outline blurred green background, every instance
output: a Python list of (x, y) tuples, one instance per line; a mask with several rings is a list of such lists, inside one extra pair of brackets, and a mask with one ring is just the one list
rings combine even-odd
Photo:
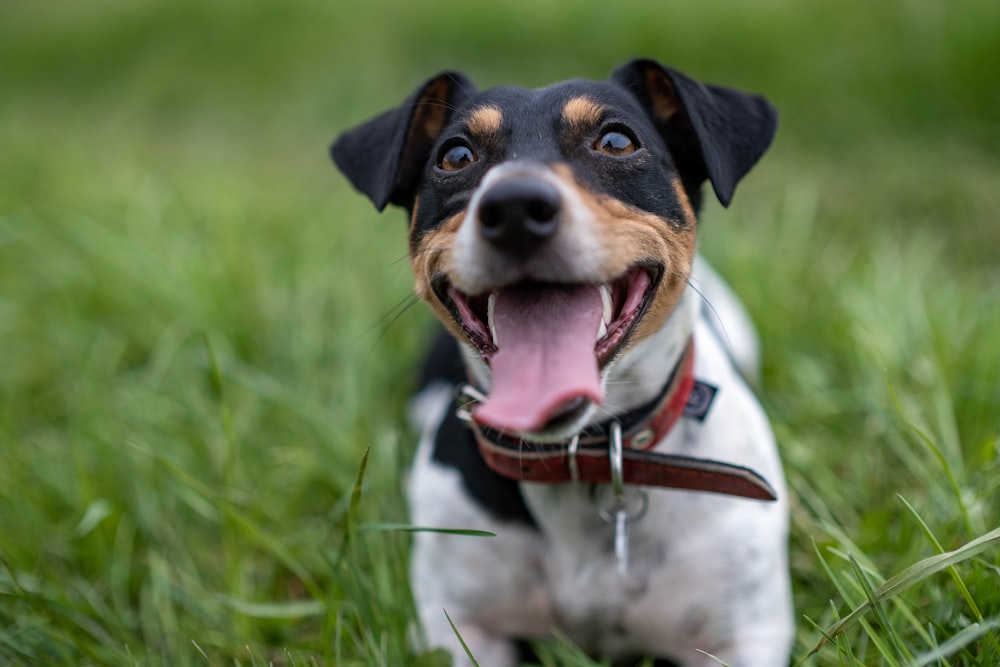
[[(398, 485), (414, 440), (401, 414), (431, 319), (421, 307), (406, 309), (411, 287), (401, 212), (378, 216), (330, 165), (325, 150), (336, 133), (396, 103), (439, 69), (462, 69), (481, 85), (539, 85), (570, 77), (600, 78), (632, 56), (652, 56), (697, 78), (764, 93), (783, 114), (777, 142), (725, 211), (713, 202), (704, 214), (703, 250), (745, 299), (761, 329), (765, 353), (764, 400), (781, 441), (793, 498), (792, 565), (800, 627), (796, 656), (803, 656), (835, 618), (865, 599), (865, 588), (942, 549), (954, 549), (998, 525), (1000, 405), (1000, 2), (809, 2), (449, 3), (190, 0), (150, 2), (53, 0), (0, 6), (0, 662), (7, 664), (444, 664), (441, 656), (411, 650), (405, 535), (370, 525), (407, 520)], [(988, 631), (1000, 616), (996, 548), (915, 587), (871, 622), (824, 649), (809, 664), (998, 664), (1000, 649)], [(366, 447), (371, 451), (360, 497), (351, 496)], [(564, 646), (557, 663), (588, 664)]]

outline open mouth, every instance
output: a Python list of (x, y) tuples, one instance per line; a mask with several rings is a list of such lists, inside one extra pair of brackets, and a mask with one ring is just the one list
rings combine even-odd
[(555, 429), (578, 418), (590, 405), (600, 403), (603, 397), (599, 372), (621, 350), (648, 307), (663, 270), (660, 266), (636, 265), (615, 280), (602, 284), (558, 284), (527, 281), (501, 287), (476, 296), (464, 294), (441, 276), (433, 284), (436, 293), (491, 370), (493, 385), (485, 401), (472, 412), (478, 423), (507, 432), (536, 432)]

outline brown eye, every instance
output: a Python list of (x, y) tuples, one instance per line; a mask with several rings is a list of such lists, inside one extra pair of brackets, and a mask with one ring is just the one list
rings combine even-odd
[(614, 156), (626, 155), (635, 152), (637, 147), (630, 137), (621, 132), (615, 131), (610, 131), (603, 134), (594, 147), (597, 151)]
[(439, 160), (439, 167), (446, 171), (456, 171), (464, 168), (476, 162), (478, 159), (474, 152), (467, 146), (463, 144), (455, 144), (445, 150)]

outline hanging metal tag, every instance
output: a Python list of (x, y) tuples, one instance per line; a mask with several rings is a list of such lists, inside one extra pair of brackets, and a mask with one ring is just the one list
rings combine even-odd
[(629, 561), (628, 528), (628, 519), (626, 511), (623, 507), (614, 514), (615, 531), (614, 546), (615, 550), (616, 566), (619, 575), (624, 577), (627, 574)]
[(629, 563), (629, 540), (628, 529), (630, 525), (643, 517), (647, 511), (649, 501), (647, 491), (631, 487), (626, 488), (623, 496), (619, 499), (613, 495), (611, 487), (604, 487), (606, 491), (605, 500), (599, 503), (598, 510), (599, 516), (606, 522), (614, 526), (614, 543), (616, 566), (619, 574), (623, 576), (627, 574)]

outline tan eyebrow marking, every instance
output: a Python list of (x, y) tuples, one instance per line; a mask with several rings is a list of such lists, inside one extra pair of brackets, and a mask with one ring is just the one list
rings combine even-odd
[(470, 133), (477, 135), (484, 136), (495, 134), (499, 132), (503, 121), (503, 115), (499, 108), (491, 105), (481, 107), (472, 112), (467, 122), (467, 126)]
[(578, 96), (567, 101), (564, 105), (562, 111), (562, 116), (567, 123), (573, 125), (594, 125), (598, 123), (604, 111), (603, 107), (587, 97), (583, 96)]

